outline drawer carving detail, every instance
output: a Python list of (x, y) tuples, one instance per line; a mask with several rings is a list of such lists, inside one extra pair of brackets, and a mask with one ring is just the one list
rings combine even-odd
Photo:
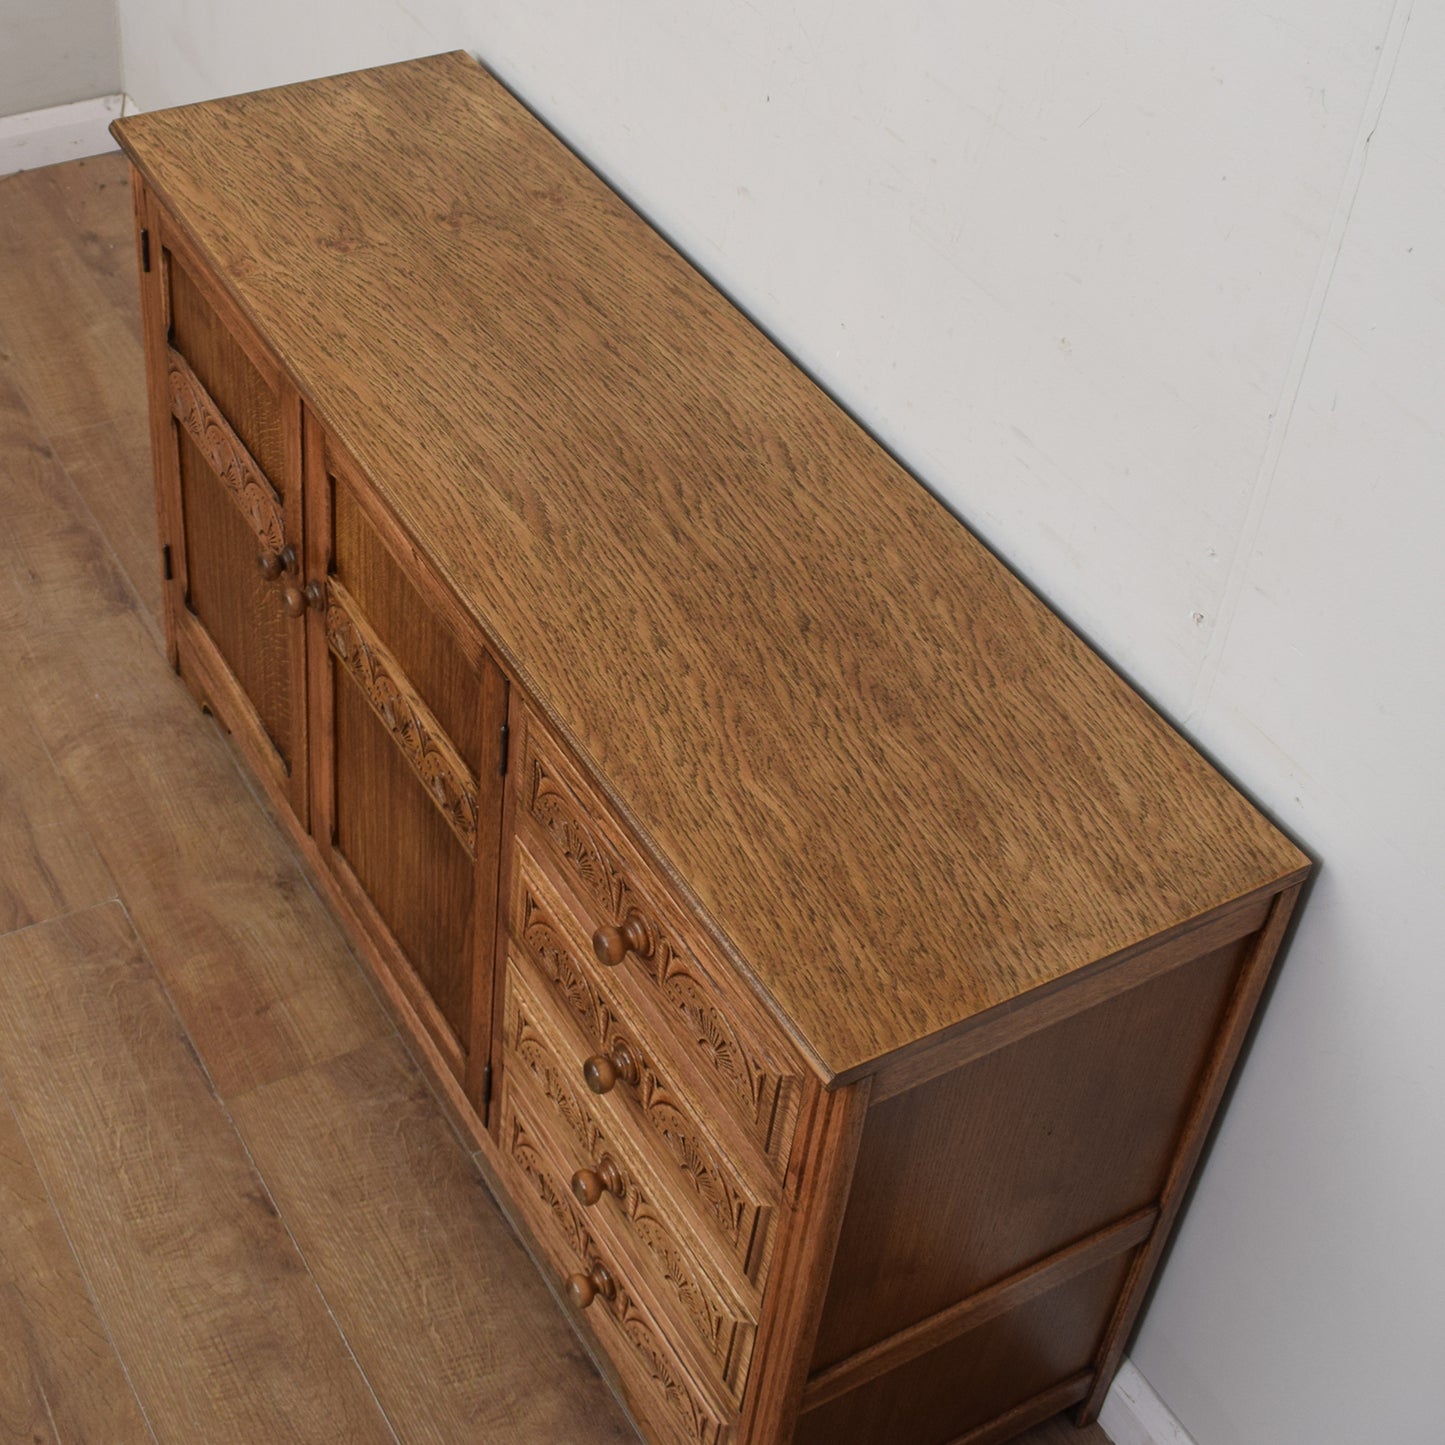
[(702, 1414), (690, 1392), (677, 1376), (667, 1355), (660, 1346), (649, 1320), (640, 1312), (631, 1296), (624, 1291), (620, 1291), (614, 1310), (621, 1329), (643, 1362), (650, 1376), (661, 1389), (668, 1404), (685, 1424), (691, 1437), (701, 1444), (716, 1439), (716, 1432), (712, 1422)]
[(606, 915), (623, 916), (628, 910), (626, 905), (636, 903), (626, 880), (590, 827), (570, 790), (550, 772), (545, 760), (533, 752), (527, 786), (527, 805), (585, 890), (588, 900)]
[(647, 1200), (634, 1188), (630, 1188), (621, 1206), (636, 1234), (657, 1261), (674, 1293), (686, 1308), (701, 1337), (722, 1366), (726, 1366), (725, 1316), (703, 1290), (688, 1263), (675, 1247), (670, 1230), (653, 1213)]
[(280, 555), (286, 547), (281, 503), (272, 485), (183, 357), (173, 348), (167, 348), (167, 385), (171, 410), (219, 478), (254, 531), (260, 545), (268, 554)]
[[(691, 1027), (691, 1035), (697, 1046), (731, 1090), (756, 1119), (766, 1126), (771, 1122), (765, 1113), (765, 1092), (770, 1086), (776, 1094), (778, 1079), (769, 1076), (756, 1064), (724, 1016), (713, 1004), (664, 937), (660, 936), (650, 966), (661, 990)], [(763, 1144), (767, 1149), (769, 1140), (764, 1134)]]
[(717, 1423), (707, 1415), (677, 1371), (669, 1352), (660, 1345), (652, 1322), (617, 1271), (604, 1265), (598, 1246), (548, 1172), (540, 1148), (522, 1120), (513, 1113), (507, 1139), (510, 1156), (530, 1184), (586, 1270), (601, 1265), (613, 1285), (610, 1299), (599, 1292), (594, 1298), (610, 1312), (679, 1422), (685, 1427), (688, 1437), (703, 1445), (717, 1438)]
[(578, 968), (564, 938), (554, 925), (549, 913), (531, 890), (524, 885), (522, 908), (522, 941), (589, 1035), (600, 1040), (607, 1036), (611, 1016), (590, 983)]
[(699, 1057), (707, 1063), (753, 1125), (765, 1153), (788, 1142), (774, 1137), (792, 1081), (766, 1066), (745, 1043), (729, 1018), (712, 1000), (716, 991), (685, 950), (675, 944), (638, 896), (608, 846), (597, 837), (569, 786), (550, 770), (545, 759), (532, 750), (527, 781), (526, 805), (582, 886), (589, 900), (610, 918), (644, 920), (650, 948), (628, 954), (629, 966), (642, 968), (650, 978), (675, 1025), (681, 1027)]
[(366, 622), (344, 587), (333, 577), (326, 584), (325, 630), (328, 646), (356, 683), (422, 783), (426, 791), (471, 857), (476, 855), (478, 783), (428, 707), (406, 679), (404, 674)]
[[(678, 1104), (669, 1085), (660, 1078), (636, 1040), (624, 1034), (612, 1012), (575, 963), (566, 942), (537, 896), (524, 884), (522, 942), (604, 1055), (618, 1049), (630, 1056), (635, 1081), (626, 1085), (644, 1118), (661, 1139), (729, 1240), (743, 1256), (747, 1255), (750, 1208), (714, 1161), (712, 1148), (700, 1138), (686, 1108)], [(553, 1099), (562, 1110), (561, 1099)]]
[(517, 1008), (510, 1043), (513, 1055), (527, 1065), (547, 1098), (567, 1125), (580, 1151), (590, 1156), (599, 1155), (606, 1142), (601, 1131), (555, 1061), (550, 1046), (537, 1032), (522, 1010)]
[[(677, 1230), (667, 1221), (664, 1211), (634, 1175), (605, 1153), (607, 1186), (590, 1193), (577, 1187), (581, 1170), (571, 1176), (571, 1197), (582, 1210), (600, 1206), (610, 1219), (614, 1207), (630, 1229), (630, 1238), (642, 1247), (645, 1254), (683, 1308), (697, 1334), (715, 1361), (721, 1378), (728, 1379), (740, 1373), (746, 1363), (745, 1341), (752, 1335), (752, 1313), (728, 1302), (705, 1272), (696, 1265), (678, 1241)], [(514, 1093), (508, 1104), (512, 1119), (518, 1119), (518, 1100)], [(587, 1132), (603, 1146), (607, 1142), (596, 1127)], [(556, 1145), (548, 1145), (554, 1158), (566, 1156)], [(574, 1209), (567, 1211), (579, 1221), (587, 1217)], [(533, 1059), (528, 1060), (536, 1078), (541, 1079)]]
[(538, 1147), (522, 1120), (513, 1113), (508, 1138), (509, 1153), (528, 1179), (579, 1259), (595, 1258), (596, 1252), (591, 1236), (561, 1193), (544, 1166)]

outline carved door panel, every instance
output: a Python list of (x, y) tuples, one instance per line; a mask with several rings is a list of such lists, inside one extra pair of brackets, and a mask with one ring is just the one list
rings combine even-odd
[(142, 281), (151, 393), (152, 440), (160, 505), (168, 646), (173, 663), (198, 697), (237, 738), (271, 789), (305, 821), (307, 805), (304, 608), (299, 573), (302, 539), (299, 399), (283, 372), (153, 199), (141, 200)]
[(438, 616), (434, 599), (421, 591), (407, 544), (316, 427), (308, 425), (307, 452), (313, 546), (308, 576), (324, 577), (325, 601), (312, 626), (314, 727), (321, 742), (313, 803), (314, 834), (328, 864), (356, 908), (395, 983), (480, 1113), (484, 1107), (484, 1072), (490, 1053), (492, 974), (501, 819), (506, 680), (471, 628)]

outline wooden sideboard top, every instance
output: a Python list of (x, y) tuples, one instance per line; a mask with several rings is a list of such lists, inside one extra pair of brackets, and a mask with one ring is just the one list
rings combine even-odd
[(121, 144), (285, 363), (304, 396), (385, 498), (422, 550), (731, 948), (826, 1080), (856, 1074), (874, 1060), (1307, 868), (1308, 862), (933, 498), (473, 60), (460, 53), (127, 119), (115, 126)]

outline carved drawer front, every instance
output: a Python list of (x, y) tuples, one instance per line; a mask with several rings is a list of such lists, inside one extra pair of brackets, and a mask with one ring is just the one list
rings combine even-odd
[[(690, 1357), (696, 1374), (723, 1388), (735, 1404), (741, 1400), (756, 1331), (756, 1296), (749, 1288), (746, 1301), (725, 1264), (714, 1259), (686, 1225), (687, 1215), (630, 1152), (627, 1139), (610, 1139), (577, 1100), (575, 1111), (560, 1109), (535, 1071), (525, 1065), (511, 1072), (505, 1082), (501, 1116), (523, 1118), (556, 1181), (569, 1192), (573, 1211), (673, 1321), (675, 1346)], [(532, 1061), (556, 1083), (561, 1067), (539, 1039), (524, 1037), (524, 1047), (535, 1051)], [(518, 1018), (524, 1020), (529, 1010), (523, 1003)], [(530, 1033), (530, 1024), (522, 1022), (524, 1036)]]
[(612, 819), (606, 805), (543, 732), (536, 718), (528, 717), (517, 776), (519, 815), (530, 822), (529, 834), (540, 843), (582, 909), (584, 944), (580, 962), (595, 977), (605, 974), (619, 997), (659, 1022), (677, 1051), (738, 1121), (779, 1177), (784, 1171), (798, 1116), (803, 1085), (778, 1031), (699, 929), (667, 901), (669, 891)]
[(562, 1280), (571, 1303), (579, 1310), (618, 1371), (629, 1404), (653, 1440), (674, 1445), (724, 1445), (734, 1438), (735, 1411), (721, 1403), (693, 1376), (669, 1340), (669, 1332), (637, 1286), (624, 1256), (618, 1253), (608, 1236), (579, 1210), (543, 1136), (529, 1121), (509, 1090), (501, 1114), (501, 1140), (505, 1166), (513, 1176), (511, 1192)]
[(569, 1078), (602, 1115), (637, 1133), (667, 1179), (682, 1178), (687, 1196), (750, 1279), (762, 1284), (771, 1240), (763, 1224), (770, 1220), (781, 1185), (758, 1161), (756, 1150), (726, 1115), (709, 1106), (714, 1095), (696, 1085), (696, 1073), (678, 1069), (648, 1016), (630, 1005), (624, 1009), (615, 992), (584, 962), (586, 939), (562, 899), (519, 839), (516, 844), (510, 924), (514, 938), (565, 1014), (564, 1058), (570, 1056)]

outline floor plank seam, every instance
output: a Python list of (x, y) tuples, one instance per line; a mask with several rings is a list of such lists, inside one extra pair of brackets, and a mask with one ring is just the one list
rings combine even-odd
[[(103, 1310), (84, 1261), (77, 1250), (70, 1228), (57, 1204), (53, 1190), (35, 1154), (20, 1114), (12, 1105), (4, 1077), (0, 1074), (0, 1104), (9, 1114), (29, 1159), (32, 1170), (44, 1191), (47, 1204), (73, 1261), (91, 1307), (140, 1412), (141, 1418), (153, 1442), (159, 1445), (159, 1440), (142, 1396), (137, 1388), (129, 1367), (116, 1339), (109, 1320)], [(55, 1423), (48, 1396), (41, 1392), (56, 1441), (64, 1439)]]
[(176, 1022), (180, 1037), (206, 1082), (209, 1092), (239, 1145), (252, 1174), (302, 1266), (376, 1409), (396, 1445), (402, 1445), (402, 1441), (371, 1380), (362, 1365), (313, 1268), (282, 1209), (275, 1193), (260, 1167), (244, 1134), (187, 1027), (170, 989), (138, 927), (122, 900), (121, 906), (138, 947), (142, 949), (157, 987)]
[[(165, 647), (163, 629), (143, 600), (138, 587), (117, 551), (109, 534), (96, 516), (84, 492), (71, 474), (71, 469), (62, 461), (57, 439), (84, 431), (114, 425), (108, 420), (52, 434), (48, 429), (43, 429), (45, 444), (49, 449), (51, 459), (65, 479), (82, 520), (90, 532), (103, 544), (105, 555), (123, 586), (126, 598), (163, 657)], [(26, 398), (27, 410), (34, 414), (26, 395), (23, 376), (21, 382), (22, 396)]]
[[(58, 910), (0, 934), (0, 945), (25, 956), (70, 929), (75, 941), (128, 934), (97, 978), (116, 996), (145, 998), (101, 1027), (88, 1003), (52, 1027), (75, 997), (69, 973), (39, 966), (20, 1030), (6, 1012), (0, 1114), (12, 1116), (25, 1211), (45, 1246), (18, 1254), (22, 1327), (37, 1321), (27, 1417), (37, 1441), (118, 1440), (119, 1430), (78, 1427), (74, 1396), (89, 1381), (91, 1400), (125, 1403), (126, 1441), (318, 1440), (495, 1440), (523, 1445), (603, 1439), (642, 1438), (588, 1332), (419, 1048), (401, 1028), (365, 951), (338, 927), (315, 848), (297, 842), (285, 809), (241, 762), (234, 740), (165, 659), (149, 431), (124, 413), (143, 350), (125, 164), (119, 155), (1, 183), (0, 280), (23, 306), (0, 316), (0, 392), (14, 392), (16, 437), (48, 455), (17, 482), (43, 541), (52, 514), (66, 531), (43, 556), (14, 545), (0, 560), (58, 604), (17, 591), (16, 625), (0, 625), (0, 662), (13, 670), (16, 727), (35, 734), (22, 777), (45, 759), (59, 790), (24, 790), (21, 812), (68, 832), (99, 860), (84, 883), (46, 891), (67, 850), (37, 847), (36, 899), (14, 918)], [(191, 868), (220, 837), (237, 844), (244, 872)], [(1076, 1433), (1059, 1417), (1019, 1443), (1101, 1442), (1097, 1427)], [(33, 1081), (66, 1055), (69, 1093), (38, 1091)], [(63, 1276), (66, 1314), (50, 1308), (41, 1289)], [(258, 828), (230, 777), (237, 777), (271, 830)], [(204, 718), (227, 744), (219, 753), (191, 724)], [(356, 1428), (316, 1404), (324, 1386)], [(394, 1040), (402, 1049), (379, 1070), (369, 1063)], [(214, 1216), (225, 1251), (204, 1248)], [(236, 1427), (269, 1409), (270, 1428)], [(258, 923), (284, 905), (285, 919), (269, 931)], [(15, 1239), (0, 1216), (0, 1258)], [(80, 975), (94, 948), (68, 954)], [(452, 1170), (447, 1134), (467, 1161)], [(190, 808), (176, 798), (193, 787), (204, 795)], [(30, 1109), (27, 1138), (13, 1101)], [(172, 896), (183, 869), (193, 886)], [(519, 1277), (513, 1251), (532, 1261)]]
[(256, 1159), (244, 1134), (226, 1102), (218, 1093), (215, 1099), (238, 1141), (249, 1165), (279, 1223), (309, 1278), (359, 1377), (396, 1445), (404, 1445), (390, 1414), (384, 1406), (347, 1333), (287, 1218), (275, 1193)]
[(124, 903), (118, 890), (113, 894), (103, 899), (97, 899), (80, 907), (59, 912), (42, 919), (37, 919), (13, 929), (0, 931), (0, 940), (14, 939), (38, 929), (42, 929), (78, 917), (95, 910), (109, 907), (118, 903), (124, 910)]

